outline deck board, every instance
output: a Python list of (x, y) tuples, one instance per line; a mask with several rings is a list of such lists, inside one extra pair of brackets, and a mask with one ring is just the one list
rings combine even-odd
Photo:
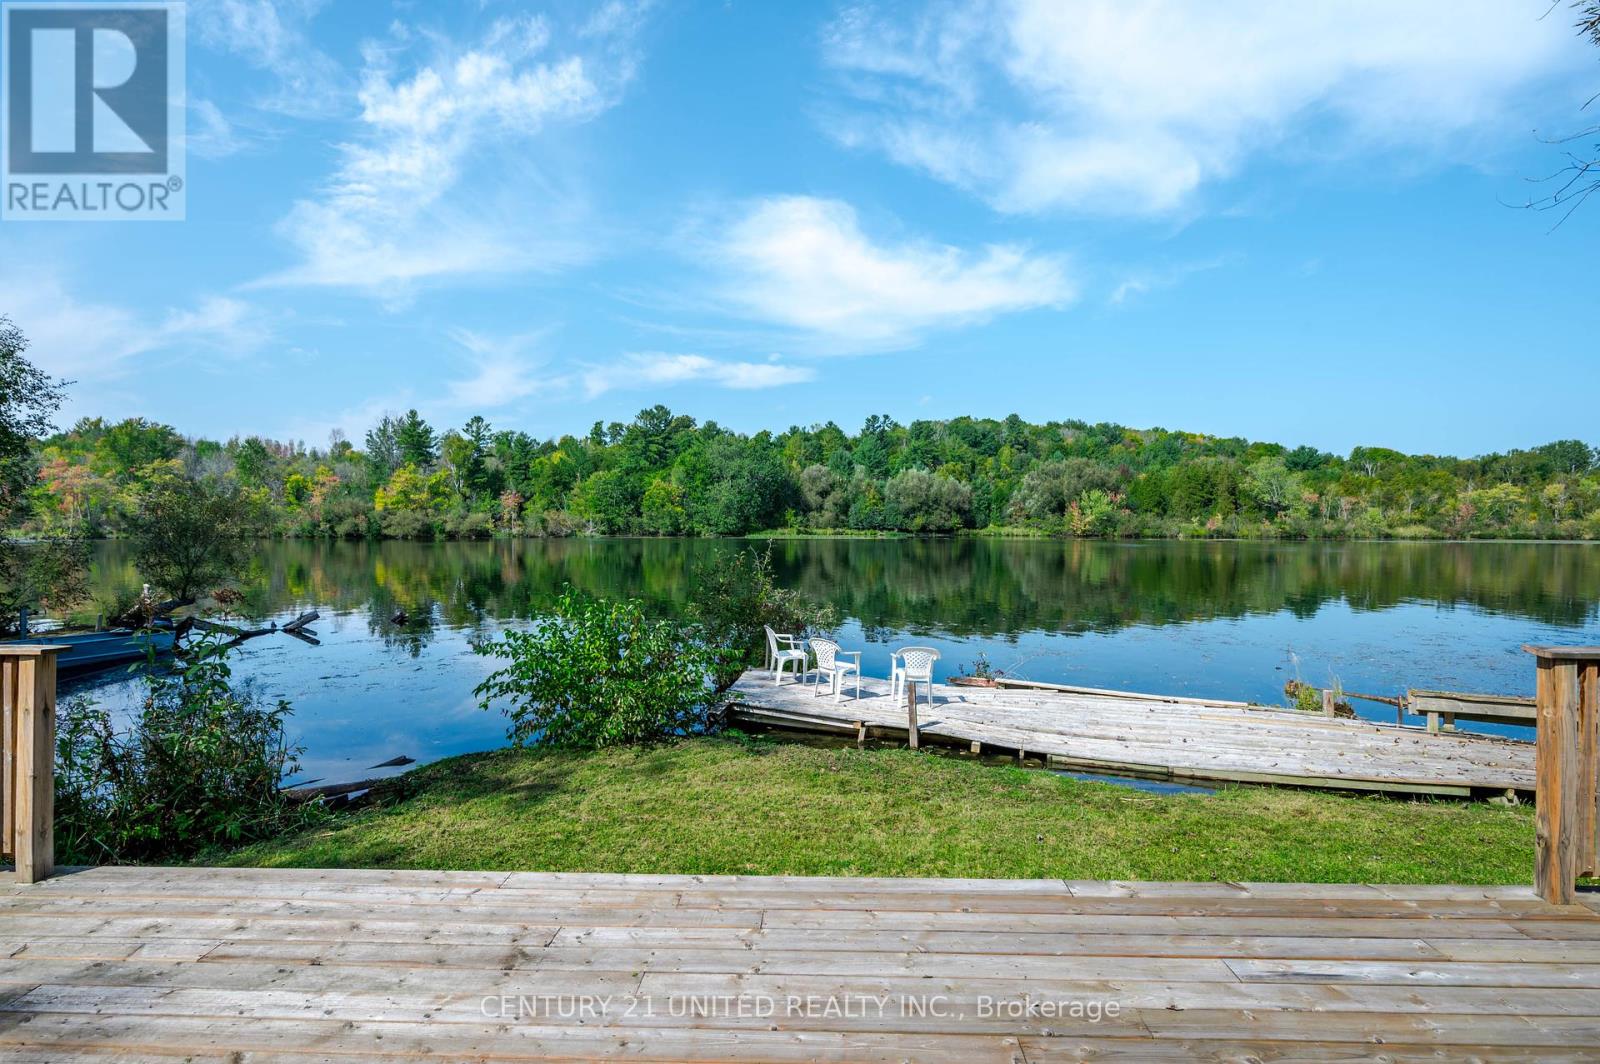
[(220, 869), (107, 868), (67, 873), (35, 885), (0, 887), (0, 1057), (9, 1060), (603, 1060), (849, 1061), (1282, 1060), (1595, 1060), (1600, 1036), (1600, 916), (1591, 905), (1549, 906), (1524, 887), (943, 880)]
[[(934, 705), (919, 707), (919, 731), (925, 740), (967, 745), (976, 742), (994, 751), (1022, 751), (1069, 769), (1196, 783), (1246, 782), (1450, 795), (1535, 789), (1532, 742), (1460, 732), (1430, 734), (1417, 729), (1236, 703), (1095, 694), (935, 685)], [(789, 681), (774, 685), (770, 671), (750, 670), (732, 687), (730, 714), (737, 722), (855, 735), (862, 724), (874, 735), (905, 736), (908, 718), (905, 705), (891, 698), (887, 681), (864, 678), (859, 699), (850, 685), (839, 700), (818, 688)]]

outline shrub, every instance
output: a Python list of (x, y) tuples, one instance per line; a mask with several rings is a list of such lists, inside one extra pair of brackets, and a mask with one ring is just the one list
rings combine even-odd
[(474, 688), (486, 711), (497, 700), (510, 700), (503, 710), (511, 722), (507, 735), (513, 743), (589, 748), (651, 741), (707, 731), (720, 701), (712, 688), (717, 653), (690, 631), (672, 622), (647, 619), (639, 601), (606, 602), (585, 597), (568, 586), (559, 599), (552, 614), (536, 621), (529, 631), (507, 631), (499, 639), (475, 646), (477, 653), (510, 661)]
[(831, 629), (838, 622), (833, 607), (813, 603), (796, 591), (778, 586), (773, 575), (769, 545), (766, 553), (743, 549), (731, 559), (723, 556), (697, 566), (690, 584), (693, 589), (687, 612), (698, 626), (702, 642), (718, 650), (717, 690), (726, 690), (747, 667), (761, 659), (765, 639), (764, 624), (781, 632), (798, 635)]
[(285, 741), (284, 721), (292, 711), (287, 701), (266, 705), (231, 684), (225, 643), (204, 640), (194, 646), (192, 659), (178, 671), (148, 673), (143, 701), (132, 721), (120, 730), (107, 709), (84, 698), (70, 700), (60, 707), (56, 778), (56, 837), (60, 858), (67, 863), (170, 860), (188, 857), (208, 846), (258, 841), (314, 819), (317, 808), (292, 802), (280, 789), (283, 779), (297, 770), (299, 749)]
[(492, 537), (494, 529), (492, 515), (481, 511), (473, 511), (453, 518), (447, 522), (446, 529), (451, 536), (463, 539), (487, 539)]

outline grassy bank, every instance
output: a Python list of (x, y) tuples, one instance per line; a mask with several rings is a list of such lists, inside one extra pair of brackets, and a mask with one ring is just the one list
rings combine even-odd
[(450, 759), (413, 772), (379, 807), (340, 816), (316, 830), (207, 860), (231, 864), (632, 872), (1395, 882), (1528, 883), (1533, 867), (1533, 809), (1450, 802), (1418, 802), (1260, 788), (1232, 788), (1210, 795), (1156, 796), (1113, 785), (1073, 781), (1042, 771), (1006, 768), (899, 750), (835, 750), (728, 737), (584, 754), (505, 750)]

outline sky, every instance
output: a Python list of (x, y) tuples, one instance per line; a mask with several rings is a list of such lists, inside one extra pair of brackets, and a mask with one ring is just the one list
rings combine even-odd
[(965, 415), (1120, 422), (1347, 450), (1359, 444), (1466, 456), (1573, 437), (1600, 444), (1591, 398), (1600, 394), (1595, 268), (1600, 200), (1568, 218), (1519, 208), (1563, 162), (1555, 138), (1595, 123), (1600, 51), (1574, 35), (1570, 11), (1547, 0), (1355, 0), (1315, 5), (1266, 0), (1062, 0), (874, 5), (672, 0), (569, 4), (192, 0), (187, 6), (187, 220), (180, 222), (0, 223), (0, 310), (28, 334), (35, 363), (75, 382), (61, 418), (145, 416), (212, 439), (255, 434), (324, 446), (335, 429), (358, 442), (381, 415), (415, 407), (442, 429), (475, 415), (544, 438), (630, 418), (653, 403), (746, 432), (832, 421), (852, 431), (874, 412), (905, 422)]

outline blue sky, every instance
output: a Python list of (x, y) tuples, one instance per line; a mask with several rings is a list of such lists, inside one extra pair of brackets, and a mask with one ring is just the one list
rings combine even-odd
[(655, 402), (745, 431), (832, 420), (852, 430), (875, 411), (906, 421), (964, 414), (1108, 420), (1348, 449), (1357, 443), (1467, 455), (1573, 436), (1600, 443), (1588, 397), (1600, 394), (1594, 262), (1600, 203), (1552, 230), (1555, 216), (1514, 209), (1561, 160), (1541, 138), (1585, 126), (1584, 101), (1600, 88), (1600, 56), (1546, 0), (1318, 4), (1019, 0), (1009, 3), (855, 5), (661, 2), (561, 5), (195, 0), (188, 5), (188, 206), (184, 223), (0, 224), (0, 309), (27, 332), (41, 366), (77, 381), (66, 417), (147, 415), (199, 435), (262, 434), (323, 445), (335, 427), (357, 440), (380, 414), (416, 406), (440, 426), (483, 416), (544, 437), (630, 416)]

